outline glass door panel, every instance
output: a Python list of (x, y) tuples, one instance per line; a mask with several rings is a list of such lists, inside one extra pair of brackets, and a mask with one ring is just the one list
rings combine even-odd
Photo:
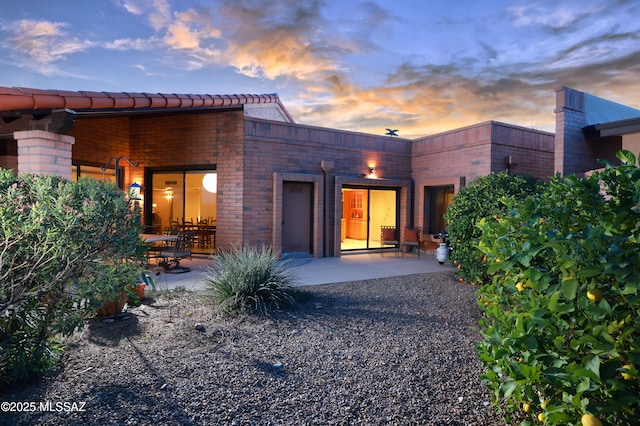
[(381, 226), (397, 226), (396, 210), (397, 202), (396, 190), (375, 190), (371, 189), (369, 198), (370, 202), (369, 209), (370, 218), (369, 225), (369, 248), (377, 248), (381, 246)]
[(152, 223), (155, 232), (162, 232), (171, 226), (172, 222), (181, 224), (184, 217), (184, 173), (180, 172), (161, 172), (153, 174), (152, 215)]
[(341, 220), (341, 250), (362, 249), (367, 249), (368, 200), (368, 190), (364, 189), (347, 188), (343, 188), (342, 192), (343, 200), (343, 210)]
[(381, 225), (396, 226), (397, 220), (397, 189), (347, 188), (343, 188), (342, 193), (343, 198), (341, 224), (341, 250), (351, 250), (374, 249), (380, 248)]

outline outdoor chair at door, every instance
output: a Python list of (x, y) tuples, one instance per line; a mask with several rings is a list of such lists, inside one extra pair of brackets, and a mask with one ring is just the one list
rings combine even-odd
[(383, 256), (386, 246), (394, 246), (395, 250), (396, 257), (399, 249), (399, 242), (396, 227), (392, 226), (381, 226), (381, 256)]
[(158, 263), (165, 269), (167, 273), (182, 273), (189, 272), (190, 269), (181, 265), (180, 260), (187, 258), (191, 259), (194, 242), (194, 231), (181, 231), (178, 234), (174, 245), (166, 249), (159, 252), (158, 257), (164, 259)]
[(418, 259), (420, 254), (420, 242), (421, 228), (415, 228), (405, 227), (403, 236), (402, 247), (402, 253), (404, 257), (405, 250), (411, 250), (415, 248)]

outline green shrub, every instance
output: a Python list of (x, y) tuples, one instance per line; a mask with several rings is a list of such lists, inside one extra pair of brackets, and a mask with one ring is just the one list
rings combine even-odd
[(480, 219), (503, 217), (506, 213), (506, 205), (500, 200), (506, 197), (514, 199), (521, 199), (537, 191), (537, 185), (535, 179), (528, 175), (512, 175), (505, 171), (481, 177), (471, 182), (468, 186), (461, 188), (455, 196), (444, 217), (447, 223), (447, 231), (449, 235), (450, 244), (453, 249), (449, 260), (459, 265), (458, 275), (468, 281), (474, 283), (484, 282), (487, 278), (485, 261), (483, 259), (483, 255), (477, 247), (481, 232), (476, 225)]
[[(638, 425), (640, 417), (640, 286), (640, 171), (631, 152), (623, 151), (617, 154), (626, 164), (616, 168), (611, 165), (587, 178), (570, 177), (554, 179), (541, 195), (528, 198), (522, 203), (508, 201), (511, 212), (498, 220), (484, 220), (479, 224), (483, 231), (479, 246), (487, 257), (492, 281), (479, 289), (480, 304), (485, 310), (481, 324), (485, 338), (479, 346), (480, 357), (486, 368), (485, 378), (493, 391), (495, 400), (510, 413), (535, 419), (541, 412), (547, 424), (578, 425), (583, 414), (593, 414), (606, 425)], [(530, 408), (528, 413), (523, 410), (526, 403)]]
[(132, 278), (137, 276), (142, 247), (138, 234), (140, 230), (139, 213), (132, 210), (124, 194), (111, 183), (83, 179), (76, 183), (68, 182), (57, 177), (34, 175), (15, 176), (9, 170), (0, 170), (0, 378), (0, 385), (43, 373), (55, 366), (56, 356), (60, 352), (55, 340), (57, 335), (69, 335), (83, 324), (83, 320), (107, 300), (112, 300)]
[(279, 259), (279, 253), (267, 246), (244, 246), (213, 256), (213, 264), (210, 268), (205, 279), (206, 286), (215, 306), (217, 312), (225, 316), (236, 316), (240, 314), (255, 314), (266, 315), (270, 309), (275, 309), (295, 306), (294, 278), (289, 269), (288, 261)]

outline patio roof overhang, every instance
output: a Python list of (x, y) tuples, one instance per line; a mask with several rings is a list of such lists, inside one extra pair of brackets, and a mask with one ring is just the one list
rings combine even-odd
[(627, 119), (592, 125), (587, 126), (582, 129), (584, 135), (587, 140), (595, 140), (612, 137), (626, 135), (624, 134), (640, 133), (640, 117), (636, 117)]
[(63, 134), (71, 130), (76, 116), (93, 115), (128, 115), (181, 112), (204, 112), (214, 110), (240, 109), (244, 105), (267, 104), (276, 104), (293, 123), (292, 118), (276, 94), (250, 95), (218, 95), (143, 93), (71, 91), (0, 87), (0, 135), (9, 135), (18, 130), (40, 129)]

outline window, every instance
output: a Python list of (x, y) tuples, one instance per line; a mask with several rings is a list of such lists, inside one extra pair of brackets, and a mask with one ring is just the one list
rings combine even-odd
[(446, 223), (443, 217), (454, 196), (454, 187), (452, 186), (445, 186), (425, 187), (425, 220), (428, 226), (424, 226), (430, 234), (436, 234), (446, 229)]
[(172, 223), (184, 224), (184, 222), (190, 222), (194, 224), (205, 222), (209, 224), (215, 224), (216, 220), (217, 200), (217, 174), (215, 170), (182, 170), (178, 171), (155, 171), (151, 173), (151, 224), (155, 232), (161, 232), (166, 228), (170, 227)]
[[(77, 181), (81, 177), (85, 176), (90, 178), (94, 178), (100, 180), (109, 180), (115, 183), (115, 167), (108, 168), (103, 172), (100, 166), (81, 164), (73, 164), (72, 167), (72, 172), (71, 176), (73, 181)], [(121, 177), (124, 172), (121, 167)]]

